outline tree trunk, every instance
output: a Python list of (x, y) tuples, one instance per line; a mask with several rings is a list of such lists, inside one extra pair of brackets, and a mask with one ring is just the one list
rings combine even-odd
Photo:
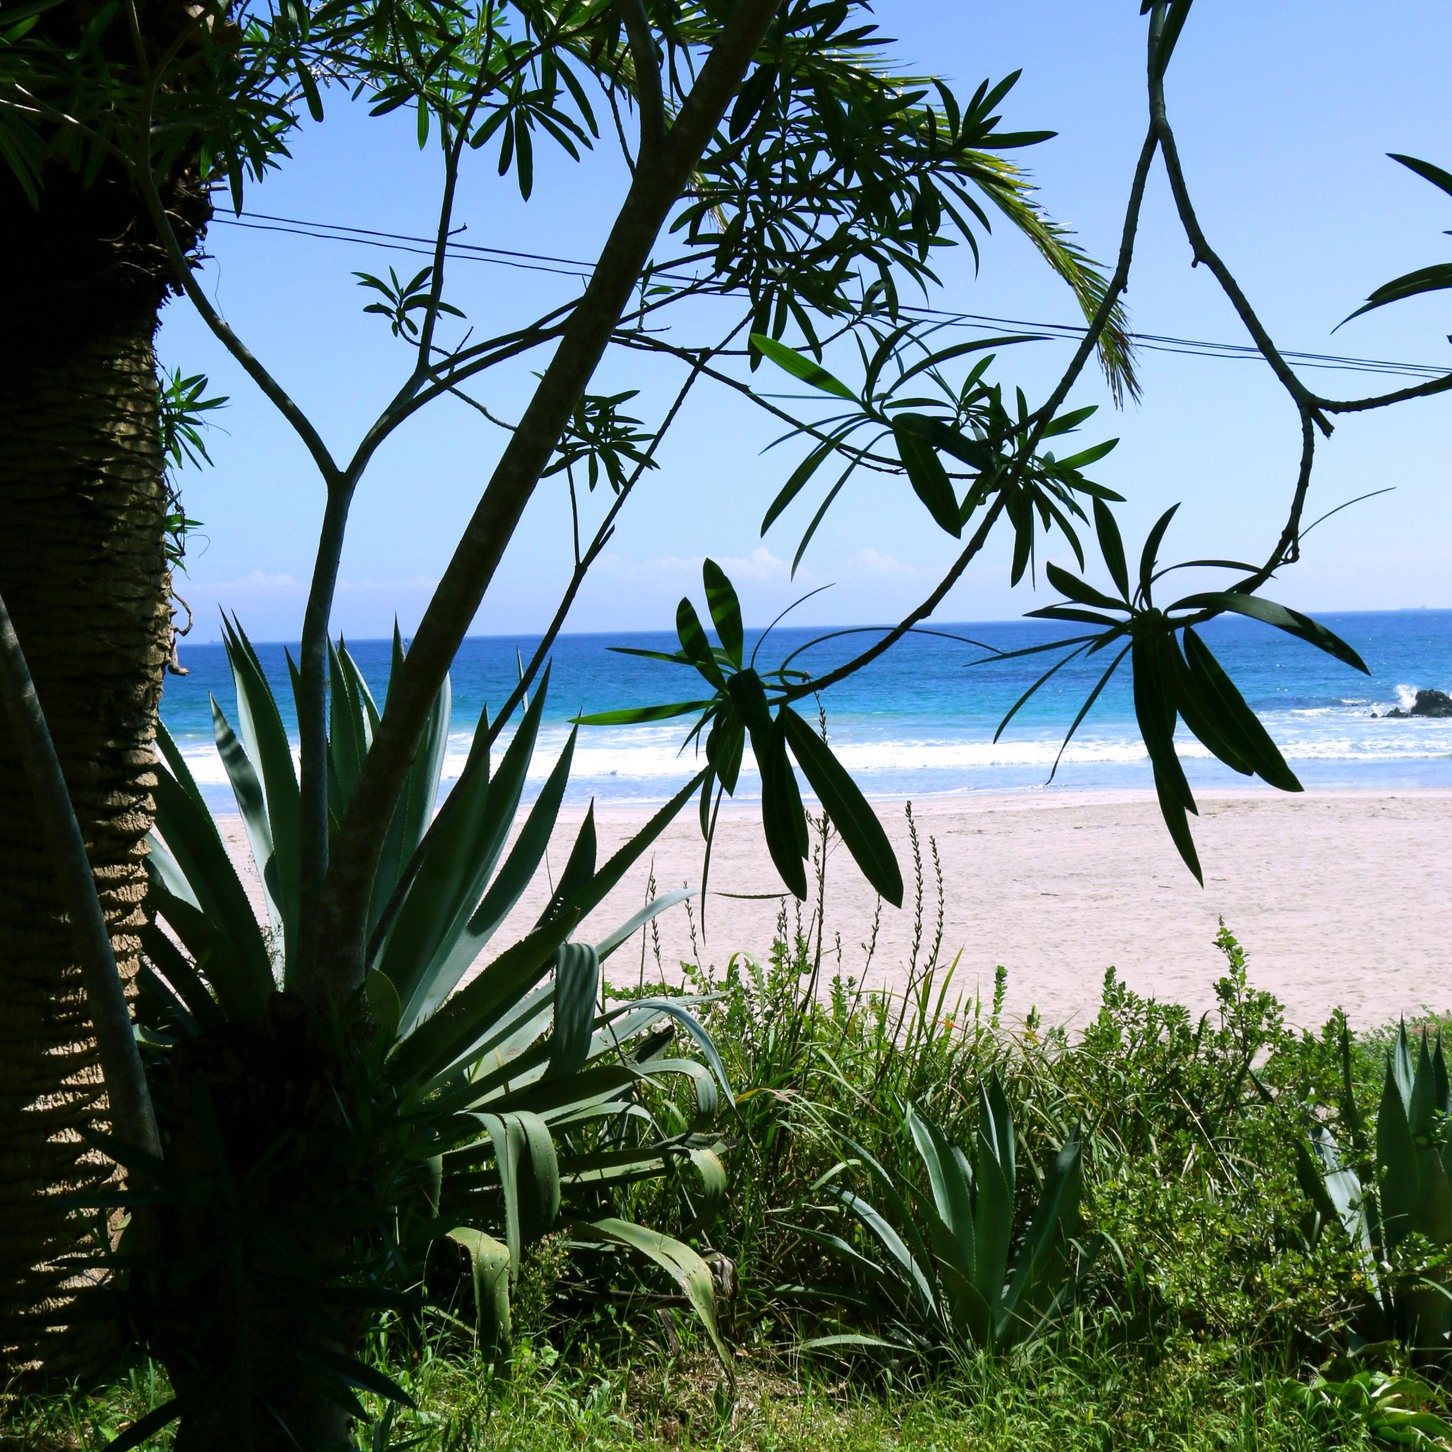
[[(110, 159), (77, 172), (57, 145), (42, 169), (34, 202), (0, 163), (0, 275), (6, 279), (5, 338), (0, 353), (0, 585), (35, 682), (92, 862), (119, 969), (129, 988), (137, 969), (145, 887), (145, 839), (151, 825), (155, 718), (171, 638), (165, 532), (167, 505), (153, 342), (162, 301), (175, 286), (167, 258), (127, 173)], [(0, 1394), (43, 1369), (73, 1374), (94, 1363), (115, 1334), (80, 1302), (93, 1277), (69, 1262), (82, 1224), (61, 1199), (117, 1183), (115, 1166), (82, 1139), (82, 1131), (106, 1127), (106, 1105), (80, 971), (9, 728), (0, 717)], [(131, 20), (153, 56), (196, 27), (184, 0), (139, 0), (117, 12), (98, 41), (124, 95), (137, 59)], [(193, 250), (211, 213), (198, 173), (198, 144), (185, 147), (157, 186), (184, 250)], [(86, 0), (61, 0), (37, 16), (34, 34), (64, 54), (94, 22), (97, 9)], [(42, 70), (35, 82), (42, 100), (66, 112), (66, 80)]]
[[(145, 887), (144, 840), (152, 821), (154, 725), (170, 633), (164, 545), (165, 494), (152, 340), (161, 296), (91, 313), (92, 326), (66, 327), (62, 317), (10, 337), (0, 367), (0, 584), (34, 676), (92, 861), (121, 973), (129, 984), (137, 969)], [(73, 1371), (93, 1360), (111, 1338), (103, 1323), (72, 1319), (87, 1278), (66, 1265), (82, 1224), (59, 1203), (64, 1194), (93, 1193), (114, 1180), (114, 1166), (81, 1139), (81, 1130), (104, 1128), (106, 1109), (80, 973), (31, 800), (8, 728), (0, 719), (0, 1115), (0, 1386), (38, 1370)], [(45, 272), (24, 267), (7, 275), (32, 280)]]

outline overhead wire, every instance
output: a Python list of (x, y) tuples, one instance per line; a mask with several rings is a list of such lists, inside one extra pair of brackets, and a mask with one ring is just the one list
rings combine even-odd
[[(216, 216), (211, 224), (330, 241), (433, 258), (437, 241), (426, 237), (248, 211), (237, 217)], [(594, 265), (583, 260), (464, 242), (452, 236), (444, 244), (448, 257), (555, 275), (588, 278)], [(1303, 367), (1421, 379), (1440, 378), (1452, 369), (1452, 364), (1441, 366), (1283, 348), (1282, 357)], [(1042, 322), (908, 305), (900, 312), (945, 327), (1022, 329), (1068, 340), (1082, 339), (1088, 328), (1080, 323)], [(1127, 336), (1138, 347), (1147, 351), (1223, 360), (1264, 361), (1254, 346), (1131, 331)], [(696, 275), (665, 268), (657, 277), (698, 283), (704, 279)]]

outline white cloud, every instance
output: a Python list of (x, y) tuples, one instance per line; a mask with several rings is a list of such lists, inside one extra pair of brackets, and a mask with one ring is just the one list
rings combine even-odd
[[(634, 558), (612, 553), (602, 556), (596, 566), (597, 572), (621, 579), (655, 581), (699, 581), (704, 557), (663, 556)], [(746, 555), (718, 557), (717, 562), (733, 582), (746, 581), (757, 583), (790, 580), (790, 563), (776, 556), (764, 546), (759, 546)], [(805, 570), (797, 575), (797, 583), (813, 584)]]
[(871, 547), (867, 547), (842, 562), (847, 570), (857, 569), (878, 575), (917, 576), (920, 572), (917, 567)]
[(233, 593), (296, 593), (304, 591), (306, 587), (291, 573), (269, 574), (255, 569), (246, 575), (237, 579), (212, 583), (198, 581), (197, 585), (199, 592), (207, 592), (217, 596)]

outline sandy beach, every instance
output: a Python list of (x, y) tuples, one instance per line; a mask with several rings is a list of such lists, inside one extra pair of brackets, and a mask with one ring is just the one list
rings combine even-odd
[[(938, 909), (933, 843), (943, 880), (942, 958), (959, 957), (958, 984), (990, 992), (996, 964), (1008, 969), (1007, 1012), (1020, 1017), (1035, 1005), (1048, 1023), (1082, 1023), (1093, 1011), (1109, 965), (1135, 990), (1205, 1008), (1225, 962), (1213, 942), (1221, 916), (1249, 952), (1251, 982), (1277, 993), (1295, 1023), (1315, 1026), (1339, 1003), (1362, 1026), (1428, 1007), (1452, 1008), (1452, 791), (1412, 790), (1396, 792), (1206, 793), (1196, 830), (1206, 881), (1202, 890), (1178, 861), (1149, 793), (1057, 792), (931, 798), (913, 805), (924, 865), (923, 951), (935, 935)], [(765, 955), (783, 907), (753, 806), (723, 809), (714, 850), (704, 936), (699, 914), (676, 906), (658, 920), (658, 937), (635, 938), (612, 957), (609, 976), (621, 982), (668, 976), (683, 957), (720, 967), (734, 952)], [(684, 813), (578, 934), (599, 938), (640, 908), (651, 863), (659, 890), (700, 882), (702, 847), (695, 812)], [(861, 977), (876, 901), (845, 851), (835, 844), (828, 858), (825, 923), (830, 965)], [(904, 910), (884, 907), (866, 980), (876, 987), (903, 982), (914, 936), (908, 825), (903, 803), (878, 802), (911, 886)], [(645, 811), (615, 807), (596, 810), (601, 860), (645, 820)], [(557, 873), (583, 813), (565, 814), (548, 858)], [(543, 881), (521, 903), (503, 932), (525, 929), (546, 898)], [(246, 858), (238, 819), (223, 824), (238, 857)]]

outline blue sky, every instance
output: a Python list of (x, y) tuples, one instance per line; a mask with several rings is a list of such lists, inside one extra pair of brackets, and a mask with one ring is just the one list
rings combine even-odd
[[(1203, 224), (1279, 341), (1292, 348), (1452, 366), (1452, 294), (1399, 304), (1330, 332), (1378, 283), (1448, 256), (1452, 202), (1384, 156), (1396, 150), (1452, 167), (1447, 110), (1452, 11), (1442, 0), (1401, 0), (1392, 8), (1340, 0), (1228, 0), (1195, 8), (1170, 75), (1170, 111)], [(780, 429), (735, 397), (702, 391), (684, 415), (572, 613), (571, 630), (665, 629), (707, 552), (728, 565), (749, 621), (763, 623), (804, 590), (832, 583), (799, 612), (801, 623), (863, 623), (893, 618), (926, 594), (954, 550), (901, 484), (866, 481), (847, 489), (793, 582), (786, 567), (814, 503), (802, 503), (763, 539), (757, 526), (801, 447), (762, 451)], [(1024, 69), (1004, 111), (1009, 126), (1058, 130), (1057, 139), (1022, 153), (1052, 214), (1075, 227), (1092, 256), (1111, 257), (1144, 117), (1142, 23), (1135, 0), (1025, 0), (1013, 5), (880, 0), (875, 15), (907, 66), (944, 75), (966, 95), (983, 79)], [(1263, 556), (1281, 526), (1297, 444), (1294, 415), (1263, 364), (1143, 353), (1144, 401), (1114, 415), (1095, 379), (1080, 385), (1081, 401), (1106, 403), (1084, 436), (1123, 438), (1093, 475), (1129, 497), (1120, 519), (1132, 542), (1170, 502), (1185, 501), (1168, 549), (1178, 555)], [(321, 511), (321, 488), (300, 445), (180, 301), (168, 308), (159, 345), (166, 366), (206, 372), (231, 402), (208, 441), (216, 467), (184, 478), (187, 509), (205, 522), (179, 587), (198, 613), (197, 639), (215, 638), (219, 607), (237, 611), (255, 639), (295, 639)], [(1388, 484), (1397, 490), (1329, 519), (1271, 593), (1293, 605), (1322, 610), (1452, 606), (1451, 397), (1343, 421), (1321, 454), (1311, 515)], [(314, 416), (337, 453), (344, 455), (411, 365), (410, 355), (363, 306), (352, 272), (422, 262), (372, 249), (214, 225), (203, 283), (238, 332)], [(412, 627), (486, 479), (500, 436), (461, 404), (426, 412), (380, 453), (358, 496), (344, 560), (334, 627), (356, 638), (386, 634), (395, 615)], [(408, 118), (369, 120), (330, 96), (329, 120), (297, 137), (293, 159), (247, 198), (252, 211), (403, 233), (429, 232), (439, 162), (415, 146)], [(528, 206), (485, 153), (466, 177), (459, 214), (471, 242), (570, 257), (591, 257), (624, 186), (620, 161), (605, 145), (579, 165), (545, 156)], [(1190, 258), (1160, 173), (1152, 184), (1128, 300), (1136, 330), (1240, 343), (1246, 341), (1228, 304)], [(541, 628), (569, 569), (569, 510), (561, 482), (534, 501), (474, 630), (504, 634)], [(976, 278), (965, 248), (945, 261), (935, 307), (1032, 320), (1075, 321), (1073, 303), (1024, 242), (1000, 227), (986, 242)], [(572, 278), (460, 262), (448, 294), (489, 332), (569, 294)], [(1010, 618), (1050, 598), (1008, 589), (1006, 557), (997, 551), (948, 598), (942, 620)], [(1041, 396), (1069, 354), (1064, 343), (1009, 349), (996, 374)], [(632, 357), (606, 360), (596, 388), (641, 387), (642, 413), (657, 407), (667, 376)], [(521, 406), (537, 360), (486, 385), (488, 403), (506, 416)], [(1313, 386), (1352, 397), (1398, 385), (1356, 373), (1308, 372)], [(830, 360), (851, 381), (851, 358)]]

